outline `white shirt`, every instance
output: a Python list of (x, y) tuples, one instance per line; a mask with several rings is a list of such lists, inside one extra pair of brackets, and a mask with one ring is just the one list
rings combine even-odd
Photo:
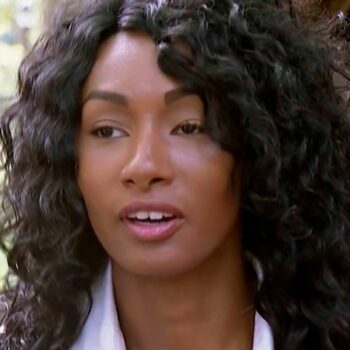
[[(108, 264), (106, 271), (94, 285), (92, 290), (93, 306), (80, 335), (70, 350), (126, 350), (125, 342), (118, 320), (114, 299), (111, 264)], [(253, 350), (274, 350), (271, 328), (263, 318), (256, 312), (255, 320), (253, 346)]]

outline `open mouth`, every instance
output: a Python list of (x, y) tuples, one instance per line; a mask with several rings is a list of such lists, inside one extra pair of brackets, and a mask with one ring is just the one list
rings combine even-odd
[(121, 210), (120, 216), (127, 229), (127, 232), (134, 238), (140, 241), (147, 242), (152, 242), (163, 241), (169, 238), (177, 232), (182, 226), (184, 222), (184, 217), (180, 210), (173, 206), (165, 203), (157, 202), (134, 202)]
[(131, 218), (127, 218), (127, 220), (133, 223), (138, 224), (155, 224), (166, 223), (171, 221), (175, 219), (175, 217), (163, 217), (165, 218), (156, 219), (152, 219), (148, 218), (144, 219)]
[(171, 237), (181, 227), (183, 219), (179, 218), (175, 216), (164, 216), (157, 218), (143, 217), (145, 218), (131, 217), (127, 217), (124, 221), (128, 229), (128, 232), (132, 234), (132, 236), (142, 241), (146, 242), (150, 242), (161, 241)]
[(154, 224), (165, 223), (175, 219), (176, 217), (175, 215), (168, 213), (151, 211), (149, 212), (143, 211), (140, 211), (129, 214), (126, 218), (126, 219), (134, 223), (145, 224)]

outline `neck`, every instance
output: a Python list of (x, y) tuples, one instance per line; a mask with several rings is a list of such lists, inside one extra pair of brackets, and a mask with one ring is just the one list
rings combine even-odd
[(241, 248), (236, 248), (231, 244), (225, 244), (217, 250), (210, 259), (192, 271), (180, 276), (174, 276), (167, 278), (146, 277), (132, 274), (124, 270), (113, 262), (113, 279), (120, 324), (129, 350), (168, 349), (208, 349), (247, 350), (252, 348), (252, 343), (255, 313), (252, 306), (253, 301), (252, 290), (247, 282), (243, 259), (240, 253)]

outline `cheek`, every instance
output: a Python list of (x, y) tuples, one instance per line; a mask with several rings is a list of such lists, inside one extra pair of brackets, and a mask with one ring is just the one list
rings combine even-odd
[(89, 219), (96, 232), (100, 232), (102, 223), (107, 223), (107, 220), (111, 215), (115, 206), (115, 191), (111, 190), (116, 185), (115, 181), (115, 177), (117, 173), (116, 168), (116, 164), (111, 158), (112, 155), (107, 152), (101, 152), (95, 147), (90, 147), (86, 144), (83, 143), (79, 144), (77, 155), (78, 155), (77, 182), (85, 203)]
[(191, 213), (191, 216), (201, 229), (210, 229), (216, 232), (215, 228), (222, 227), (222, 231), (226, 231), (228, 227), (234, 224), (238, 215), (240, 200), (240, 183), (239, 170), (234, 160), (232, 155), (222, 150), (217, 146), (213, 144), (204, 145), (200, 152), (184, 152), (179, 160), (178, 164), (182, 164), (181, 168), (182, 170), (181, 177), (187, 179), (182, 182), (184, 185), (184, 196), (188, 202), (186, 206)]
[[(118, 161), (120, 152), (116, 152), (114, 148), (102, 146), (95, 142), (90, 140), (83, 136), (77, 143), (77, 153), (78, 161), (77, 178), (79, 187), (84, 197), (88, 196), (93, 194), (97, 196), (110, 192), (111, 185), (118, 175), (118, 170), (119, 166)], [(109, 188), (108, 192), (104, 191)]]
[[(215, 205), (227, 200), (231, 201), (236, 191), (236, 187), (239, 187), (239, 182), (235, 175), (238, 171), (232, 155), (224, 151), (211, 142), (203, 144), (200, 148), (191, 150), (190, 148), (176, 155), (176, 162), (179, 166), (180, 172), (180, 177), (187, 178), (187, 190), (195, 190), (197, 194), (196, 198), (201, 197), (204, 202), (204, 198), (214, 200), (211, 204), (215, 203)], [(236, 178), (234, 182), (232, 180)]]

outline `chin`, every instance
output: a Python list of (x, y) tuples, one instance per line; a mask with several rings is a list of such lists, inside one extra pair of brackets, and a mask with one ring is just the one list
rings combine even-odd
[(202, 262), (200, 259), (194, 259), (194, 256), (186, 257), (182, 254), (168, 254), (164, 256), (151, 256), (140, 257), (137, 259), (129, 260), (124, 262), (116, 261), (118, 271), (119, 269), (123, 270), (127, 273), (152, 278), (170, 278), (179, 277), (187, 274), (196, 269)]

